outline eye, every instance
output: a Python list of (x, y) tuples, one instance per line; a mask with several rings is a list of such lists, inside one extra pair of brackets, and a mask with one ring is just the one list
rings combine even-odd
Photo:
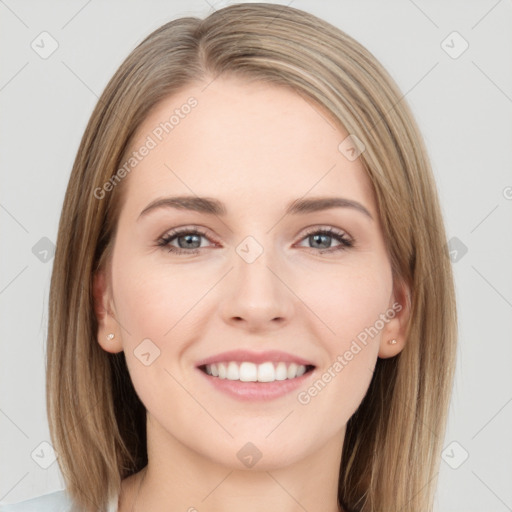
[[(199, 253), (201, 249), (205, 247), (202, 243), (202, 238), (212, 241), (205, 231), (200, 229), (187, 227), (173, 230), (167, 233), (157, 241), (157, 245), (175, 254), (186, 254), (190, 255)], [(328, 228), (311, 228), (301, 240), (306, 240), (313, 246), (308, 248), (316, 252), (325, 253), (331, 253), (342, 250), (345, 250), (354, 246), (354, 241), (343, 232), (330, 227)], [(335, 240), (339, 244), (332, 247), (332, 240)], [(177, 246), (172, 244), (177, 242)], [(213, 240), (214, 244), (217, 241)]]
[[(201, 246), (201, 237), (208, 238), (206, 232), (197, 228), (183, 228), (171, 231), (158, 240), (157, 245), (161, 247), (166, 247), (168, 251), (177, 254), (197, 254)], [(170, 244), (175, 241), (178, 241), (178, 247)]]
[[(327, 252), (330, 253), (341, 250), (345, 250), (354, 246), (354, 241), (343, 232), (330, 227), (328, 228), (311, 228), (302, 239), (309, 242), (314, 246), (310, 249), (322, 249), (317, 252), (323, 253)], [(330, 247), (333, 239), (338, 242), (338, 246)]]

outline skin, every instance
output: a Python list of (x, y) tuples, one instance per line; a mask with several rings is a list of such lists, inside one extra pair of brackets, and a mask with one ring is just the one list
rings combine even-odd
[[(139, 128), (131, 149), (139, 148), (155, 127), (194, 95), (199, 104), (125, 177), (126, 197), (121, 212), (110, 266), (95, 276), (94, 288), (99, 325), (98, 342), (108, 352), (124, 351), (133, 385), (147, 410), (148, 468), (123, 480), (118, 510), (187, 511), (255, 512), (263, 510), (337, 512), (338, 473), (346, 425), (367, 392), (377, 358), (393, 357), (403, 349), (408, 310), (405, 297), (410, 291), (393, 279), (371, 185), (360, 160), (349, 161), (337, 148), (348, 133), (336, 126), (323, 109), (286, 88), (219, 77), (203, 90), (208, 82), (192, 85), (158, 105)], [(306, 406), (297, 401), (297, 391), (267, 402), (240, 402), (214, 389), (194, 367), (198, 360), (233, 348), (278, 349), (302, 356), (317, 365), (302, 389), (307, 389), (346, 351), (359, 333), (376, 322), (396, 301), (403, 307)], [(194, 195), (218, 198), (229, 211), (225, 217), (169, 208), (156, 209), (138, 220), (139, 214), (152, 200), (175, 195)], [(339, 196), (359, 202), (371, 213), (373, 220), (353, 208), (337, 208), (297, 215), (283, 215), (288, 202), (304, 197)], [(174, 228), (197, 226), (207, 231), (198, 254), (174, 254), (157, 245), (159, 239)], [(305, 233), (309, 227), (333, 228), (355, 242), (353, 247), (329, 253), (320, 251), (341, 245), (334, 237), (317, 242)], [(263, 247), (263, 253), (251, 264), (240, 257), (235, 248), (249, 235)], [(146, 367), (134, 354), (135, 348), (147, 337), (160, 349), (160, 356)], [(252, 468), (243, 465), (236, 453), (249, 441), (263, 454)], [(170, 243), (173, 247), (187, 246), (183, 236)], [(115, 333), (115, 339), (107, 341), (107, 333)]]

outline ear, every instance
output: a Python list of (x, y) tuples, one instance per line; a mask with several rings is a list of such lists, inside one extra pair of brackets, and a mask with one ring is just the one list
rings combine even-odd
[[(406, 333), (409, 321), (411, 309), (410, 288), (404, 281), (400, 280), (394, 286), (394, 290), (388, 308), (386, 315), (388, 319), (382, 331), (382, 336), (378, 356), (381, 358), (389, 358), (397, 355), (404, 347), (406, 343)], [(396, 340), (397, 343), (391, 344), (389, 340)]]
[(111, 353), (117, 353), (123, 350), (121, 334), (121, 330), (115, 318), (111, 289), (105, 270), (99, 270), (94, 274), (93, 281), (93, 287), (94, 309), (98, 324), (97, 341), (104, 350)]

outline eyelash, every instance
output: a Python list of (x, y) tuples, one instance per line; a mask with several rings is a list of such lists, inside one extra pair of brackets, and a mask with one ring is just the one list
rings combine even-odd
[[(322, 250), (315, 250), (315, 248), (306, 248), (322, 254), (325, 253), (334, 253), (334, 252), (346, 250), (354, 246), (354, 241), (345, 235), (345, 233), (336, 230), (331, 227), (329, 228), (312, 228), (300, 239), (302, 240), (314, 235), (326, 235), (341, 243), (340, 245), (330, 248)], [(187, 255), (197, 254), (201, 248), (187, 249), (171, 246), (170, 243), (177, 238), (186, 234), (199, 235), (209, 239), (206, 232), (197, 228), (181, 228), (172, 231), (160, 238), (157, 243), (158, 246), (163, 248), (167, 247), (169, 252), (176, 254), (189, 254)]]

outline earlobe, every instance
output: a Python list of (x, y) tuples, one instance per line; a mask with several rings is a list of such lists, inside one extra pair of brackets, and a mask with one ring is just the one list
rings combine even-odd
[(407, 341), (406, 336), (407, 329), (410, 316), (411, 303), (410, 298), (410, 289), (405, 282), (401, 281), (395, 288), (386, 316), (388, 320), (383, 328), (378, 355), (381, 358), (387, 358), (394, 357), (403, 350)]
[(116, 353), (122, 351), (122, 346), (119, 329), (114, 317), (114, 313), (111, 302), (111, 295), (105, 272), (102, 270), (95, 273), (93, 280), (93, 292), (94, 310), (98, 324), (97, 341), (104, 350), (111, 353)]
[(404, 344), (399, 342), (396, 338), (383, 338), (381, 341), (378, 357), (383, 358), (388, 358), (396, 356), (403, 348)]

